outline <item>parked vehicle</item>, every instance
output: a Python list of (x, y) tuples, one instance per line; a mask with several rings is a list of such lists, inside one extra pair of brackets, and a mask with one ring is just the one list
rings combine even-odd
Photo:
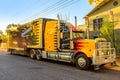
[(111, 43), (106, 41), (107, 40), (103, 38), (89, 39), (85, 39), (84, 32), (77, 30), (72, 24), (59, 19), (59, 17), (58, 16), (58, 20), (52, 19), (40, 18), (22, 25), (15, 27), (17, 28), (12, 29), (12, 27), (7, 29), (7, 32), (8, 42), (7, 42), (9, 50), (11, 54), (18, 54), (25, 55), (29, 56), (34, 59), (41, 60), (44, 58), (47, 59), (57, 60), (58, 61), (71, 62), (77, 66), (78, 68), (86, 70), (90, 68), (92, 65), (97, 66), (99, 66), (105, 64), (114, 62), (116, 57), (114, 48), (111, 48)]

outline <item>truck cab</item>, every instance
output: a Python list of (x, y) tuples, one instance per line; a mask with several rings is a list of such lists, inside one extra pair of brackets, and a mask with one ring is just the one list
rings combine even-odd
[(77, 30), (73, 30), (72, 32), (73, 36), (73, 40), (75, 52), (74, 55), (74, 61), (76, 62), (74, 62), (78, 68), (83, 69), (88, 69), (92, 66), (90, 65), (97, 66), (101, 66), (101, 65), (114, 62), (116, 57), (115, 48), (113, 48), (111, 47), (111, 43), (109, 42), (104, 38), (87, 39), (85, 39), (85, 37), (84, 32), (79, 31)]

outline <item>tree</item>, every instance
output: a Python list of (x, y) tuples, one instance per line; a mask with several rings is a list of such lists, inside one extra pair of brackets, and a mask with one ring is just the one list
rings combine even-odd
[(102, 27), (100, 29), (101, 36), (105, 37), (106, 39), (112, 42), (113, 40), (113, 24), (106, 20), (103, 20)]
[(100, 35), (104, 37), (109, 41), (111, 42), (113, 47), (117, 47), (117, 42), (116, 42), (118, 39), (118, 35), (115, 31), (114, 28), (114, 26), (117, 24), (113, 22), (109, 22), (109, 21), (104, 19), (103, 22), (102, 27), (100, 29)]
[(0, 32), (0, 45), (2, 43), (2, 39), (4, 35), (1, 29)]
[(0, 30), (0, 45), (2, 42), (6, 42), (7, 38), (6, 40), (6, 35), (4, 34), (2, 30)]

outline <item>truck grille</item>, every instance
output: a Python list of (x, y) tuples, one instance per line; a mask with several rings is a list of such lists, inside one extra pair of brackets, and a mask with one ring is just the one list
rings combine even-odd
[(92, 62), (93, 60), (92, 64), (95, 65), (99, 65), (109, 63), (114, 62), (116, 57), (115, 48), (111, 48), (111, 43), (109, 42), (97, 42), (96, 44), (96, 48), (94, 54), (93, 55)]
[(103, 57), (113, 55), (115, 54), (115, 49), (113, 48), (111, 48), (111, 43), (109, 42), (97, 42), (96, 45), (96, 56), (102, 56), (100, 57), (105, 56)]
[(96, 49), (106, 49), (111, 48), (111, 43), (109, 42), (97, 42), (96, 45)]

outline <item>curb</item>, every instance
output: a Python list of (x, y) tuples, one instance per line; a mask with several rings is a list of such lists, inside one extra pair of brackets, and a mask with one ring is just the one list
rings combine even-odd
[(104, 68), (107, 69), (111, 70), (120, 71), (120, 63), (119, 65), (120, 62), (116, 61), (116, 65), (111, 65), (110, 63), (105, 65)]

